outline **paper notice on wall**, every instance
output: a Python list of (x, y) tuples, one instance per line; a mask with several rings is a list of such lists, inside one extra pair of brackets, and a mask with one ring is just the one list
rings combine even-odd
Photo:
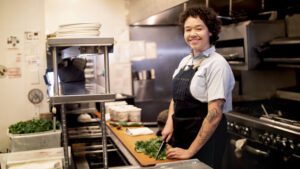
[(39, 51), (40, 45), (38, 41), (25, 41), (24, 46), (24, 55), (27, 59), (28, 57), (29, 56), (37, 56), (39, 55)]
[(22, 73), (21, 72), (21, 68), (19, 67), (9, 67), (7, 70), (7, 74), (8, 78), (21, 78)]
[(33, 40), (39, 40), (40, 36), (39, 38), (40, 34), (38, 31), (26, 31), (24, 32), (25, 38), (25, 40), (30, 40), (28, 41)]
[(22, 59), (22, 53), (21, 53), (14, 51), (9, 51), (11, 52), (7, 55), (6, 56), (6, 63), (7, 67), (14, 67), (19, 66), (21, 65), (23, 60)]
[(35, 84), (39, 84), (40, 83), (39, 78), (39, 70), (37, 69), (34, 70), (34, 69), (30, 70), (29, 69), (30, 77), (29, 75), (30, 84), (34, 85)]
[(132, 81), (131, 64), (129, 63), (118, 63), (117, 62), (118, 66), (111, 66), (110, 69), (110, 78), (111, 90), (116, 93), (118, 93), (132, 95)]
[(27, 60), (28, 68), (29, 69), (32, 71), (38, 70), (40, 63), (41, 62), (39, 57), (35, 56), (27, 56)]
[(113, 60), (115, 62), (128, 62), (126, 63), (130, 62), (130, 42), (118, 42), (114, 47), (114, 57), (110, 57), (112, 58), (109, 60)]
[(146, 52), (145, 41), (130, 41), (130, 56), (131, 60), (136, 61), (142, 60), (146, 58)]
[(114, 59), (113, 57), (114, 62), (123, 62), (138, 61), (146, 59), (156, 59), (157, 57), (157, 46), (155, 42), (135, 41), (131, 41), (127, 42), (118, 42), (114, 47)]
[(16, 51), (9, 51), (9, 53), (11, 54), (7, 55), (6, 59), (7, 73), (7, 77), (10, 78), (21, 78), (22, 76), (21, 68), (23, 59), (22, 58), (22, 54)]
[(34, 71), (38, 69), (40, 64), (40, 59), (39, 55), (40, 47), (40, 40), (39, 42), (40, 37), (40, 33), (37, 31), (25, 31), (24, 34), (24, 57), (25, 57), (28, 68)]
[(146, 58), (149, 59), (156, 59), (157, 57), (157, 47), (155, 42), (147, 42), (146, 45)]

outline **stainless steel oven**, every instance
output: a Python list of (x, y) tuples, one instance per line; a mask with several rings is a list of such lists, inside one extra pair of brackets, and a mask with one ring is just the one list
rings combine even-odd
[(227, 121), (227, 127), (230, 137), (224, 161), (224, 169), (250, 169), (254, 168), (259, 169), (274, 168), (289, 169), (298, 168), (300, 161), (300, 113), (297, 109), (299, 102), (297, 101), (286, 100), (277, 98), (275, 99), (259, 100), (234, 103), (234, 111), (226, 113)]

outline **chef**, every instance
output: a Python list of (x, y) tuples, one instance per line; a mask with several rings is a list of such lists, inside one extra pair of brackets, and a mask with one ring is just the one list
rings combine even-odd
[(221, 21), (217, 18), (217, 14), (211, 9), (206, 7), (200, 7), (196, 8), (189, 8), (181, 14), (179, 21), (183, 28), (184, 32), (184, 39), (191, 49), (191, 54), (183, 58), (173, 75), (172, 86), (172, 100), (169, 107), (169, 112), (167, 121), (162, 133), (162, 138), (174, 147), (167, 150), (167, 158), (178, 159), (184, 159), (197, 158), (201, 161), (209, 165), (215, 169), (221, 168), (222, 159), (227, 138), (226, 133), (226, 120), (223, 112), (229, 112), (232, 108), (232, 92), (235, 82), (233, 74), (231, 69), (224, 57), (217, 53), (214, 45), (217, 41), (221, 26)]

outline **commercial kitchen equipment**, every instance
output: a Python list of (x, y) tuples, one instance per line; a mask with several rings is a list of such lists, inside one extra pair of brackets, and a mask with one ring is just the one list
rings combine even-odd
[(227, 168), (240, 168), (244, 169), (249, 168), (290, 168), (288, 169), (296, 168), (300, 161), (300, 128), (299, 101), (295, 100), (290, 100), (281, 98), (279, 96), (269, 99), (235, 102), (234, 105), (233, 111), (225, 114), (228, 120), (227, 127), (230, 137), (225, 162), (227, 162)]
[[(74, 106), (73, 108), (82, 103), (93, 103), (97, 105), (92, 107), (97, 107), (101, 113), (101, 120), (97, 121), (101, 129), (102, 139), (98, 141), (102, 141), (103, 167), (108, 169), (107, 158), (107, 139), (105, 117), (105, 110), (104, 101), (113, 101), (115, 98), (115, 94), (110, 93), (109, 74), (109, 60), (108, 53), (112, 51), (114, 42), (114, 38), (107, 38), (91, 37), (87, 38), (83, 37), (71, 38), (73, 37), (68, 38), (62, 37), (64, 38), (51, 38), (47, 39), (48, 52), (51, 58), (52, 66), (54, 77), (48, 87), (49, 102), (50, 106), (54, 112), (59, 111), (61, 116), (62, 136), (62, 143), (63, 143), (65, 159), (64, 168), (69, 169), (70, 161), (68, 154), (68, 138), (66, 118), (66, 114), (68, 110), (68, 106)], [(104, 72), (104, 84), (96, 78), (100, 78), (97, 73), (95, 76), (96, 80), (89, 83), (85, 83), (85, 81), (75, 82), (71, 82), (65, 83), (59, 80), (58, 61), (62, 59), (61, 52), (66, 49), (71, 47), (80, 47), (82, 51), (91, 51), (94, 53), (98, 54), (96, 60), (99, 64), (101, 59), (103, 60)]]
[(219, 35), (220, 39), (216, 42), (216, 49), (220, 54), (224, 56), (234, 70), (248, 70), (256, 68), (259, 63), (260, 63), (260, 59), (257, 54), (256, 49), (258, 46), (271, 40), (275, 38), (284, 37), (285, 35), (285, 25), (283, 21), (246, 21), (234, 24), (223, 25), (221, 31)]
[(296, 68), (300, 68), (299, 64), (300, 62), (300, 53), (298, 49), (299, 49), (300, 43), (300, 34), (298, 30), (300, 29), (300, 14), (293, 14), (291, 15), (287, 15), (285, 18), (285, 34), (284, 36), (271, 39), (265, 43), (258, 46), (257, 50), (259, 58), (261, 59), (263, 63), (270, 65), (274, 65), (278, 67)]

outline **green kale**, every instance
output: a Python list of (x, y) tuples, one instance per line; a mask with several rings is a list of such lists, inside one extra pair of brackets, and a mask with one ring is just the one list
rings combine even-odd
[[(43, 119), (32, 119), (34, 120), (22, 121), (17, 123), (9, 126), (9, 133), (14, 134), (23, 134), (32, 133), (48, 131), (53, 129), (53, 125), (52, 121)], [(58, 121), (56, 124), (56, 129), (59, 129), (60, 124)]]
[[(156, 155), (159, 149), (162, 142), (162, 139), (159, 137), (155, 138), (151, 138), (150, 140), (144, 141), (137, 141), (135, 144), (135, 150), (140, 153), (144, 153), (145, 154), (151, 158), (155, 158)], [(158, 159), (161, 160), (165, 160), (166, 158), (166, 147), (163, 147), (163, 149), (161, 153), (159, 154)]]

